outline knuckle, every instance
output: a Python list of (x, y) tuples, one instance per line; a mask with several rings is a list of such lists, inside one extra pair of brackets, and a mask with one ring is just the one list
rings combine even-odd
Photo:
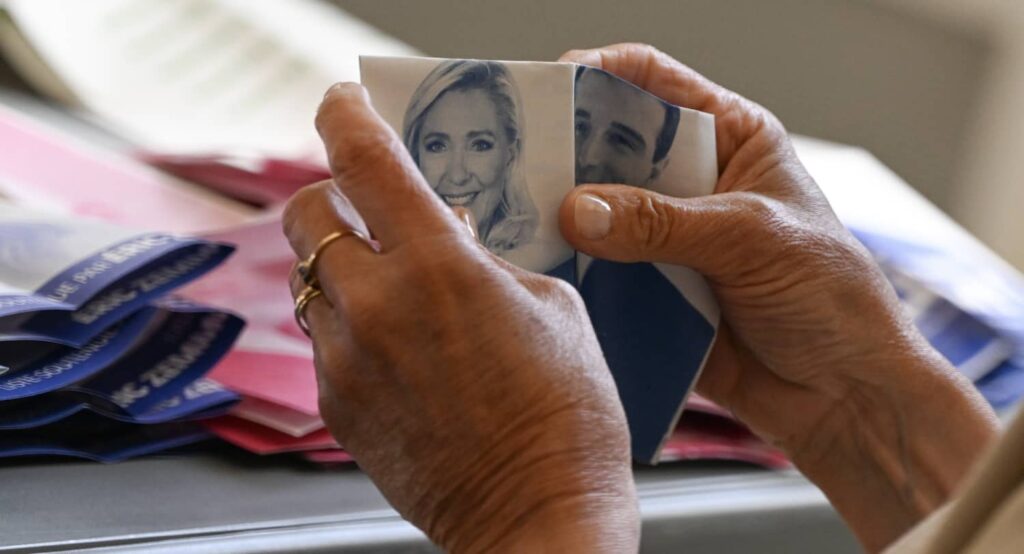
[(395, 174), (395, 169), (403, 164), (405, 154), (404, 147), (392, 134), (382, 129), (361, 129), (344, 132), (333, 144), (329, 153), (331, 165), (335, 177), (349, 187), (360, 184), (373, 182), (375, 177), (381, 174)]
[(576, 312), (586, 313), (586, 309), (582, 297), (576, 287), (564, 280), (555, 278), (547, 277), (548, 282), (551, 290), (551, 294), (565, 302)]
[(672, 241), (673, 231), (674, 212), (672, 207), (665, 199), (651, 194), (639, 193), (634, 201), (634, 215), (630, 231), (632, 241), (646, 252), (660, 252), (669, 247)]
[(741, 199), (741, 221), (744, 226), (744, 231), (757, 234), (767, 233), (773, 236), (781, 235), (785, 236), (785, 229), (788, 225), (788, 217), (784, 214), (782, 206), (778, 201), (759, 194), (750, 194), (744, 193)]
[(292, 237), (296, 231), (296, 226), (312, 208), (325, 201), (331, 182), (327, 180), (306, 186), (295, 192), (286, 203), (282, 213), (282, 226), (286, 236)]
[(812, 216), (779, 200), (759, 195), (749, 195), (744, 198), (742, 225), (741, 232), (751, 244), (760, 245), (763, 252), (808, 266), (813, 265), (823, 259), (822, 254), (833, 250), (839, 246), (830, 233), (821, 227)]

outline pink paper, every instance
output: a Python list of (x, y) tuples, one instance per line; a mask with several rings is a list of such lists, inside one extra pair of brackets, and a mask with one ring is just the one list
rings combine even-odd
[(738, 461), (750, 463), (772, 469), (782, 469), (791, 467), (791, 463), (781, 451), (763, 442), (740, 424), (728, 419), (696, 413), (684, 412), (679, 426), (663, 447), (660, 458), (660, 463), (679, 461), (705, 460)]
[(201, 184), (239, 200), (262, 206), (283, 203), (301, 187), (330, 177), (329, 171), (321, 165), (310, 161), (266, 158), (247, 158), (212, 155), (203, 156), (193, 155), (174, 155), (145, 152), (139, 154), (140, 159), (178, 176)]
[(286, 407), (274, 402), (270, 402), (249, 396), (243, 396), (242, 400), (231, 409), (230, 415), (262, 425), (294, 437), (300, 437), (305, 436), (324, 427), (324, 423), (319, 415), (312, 415)]
[(232, 390), (246, 396), (269, 402), (309, 415), (318, 415), (318, 394), (314, 367), (310, 359), (293, 356), (262, 352), (249, 351), (235, 348), (210, 372), (210, 377)]
[(247, 326), (238, 344), (212, 372), (212, 376), (229, 388), (246, 396), (271, 403), (311, 416), (317, 416), (317, 386), (310, 341), (298, 328), (293, 317), (293, 302), (288, 286), (288, 276), (295, 258), (283, 234), (279, 220), (273, 217), (264, 221), (210, 235), (206, 237), (237, 245), (236, 253), (214, 272), (182, 289), (182, 294), (199, 301), (210, 302), (237, 312), (247, 320)]
[(219, 200), (210, 193), (177, 181), (130, 158), (95, 148), (8, 109), (0, 107), (0, 188), (14, 202), (38, 208), (97, 218), (134, 228), (188, 234), (240, 224), (251, 216), (251, 210), (226, 199)]
[(210, 431), (222, 439), (251, 452), (262, 455), (309, 450), (321, 450), (340, 447), (326, 429), (321, 430), (300, 438), (292, 437), (257, 424), (230, 416), (223, 416), (202, 422)]
[(337, 464), (350, 463), (355, 461), (350, 454), (343, 450), (339, 449), (329, 449), (327, 450), (313, 450), (301, 452), (301, 455), (307, 460), (315, 463), (328, 464)]
[(696, 393), (691, 393), (688, 397), (686, 402), (685, 409), (688, 410), (722, 417), (730, 419), (734, 419), (731, 412), (708, 399)]

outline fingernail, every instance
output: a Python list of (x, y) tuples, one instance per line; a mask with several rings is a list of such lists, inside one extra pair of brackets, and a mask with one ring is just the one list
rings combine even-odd
[(356, 83), (350, 82), (336, 82), (328, 88), (324, 95), (324, 99), (325, 99), (333, 95), (339, 95), (348, 96), (361, 94), (363, 90), (362, 86)]
[(470, 234), (474, 239), (478, 239), (475, 220), (471, 212), (461, 207), (455, 207), (453, 209), (456, 215), (466, 226)]
[(577, 196), (574, 206), (574, 219), (577, 231), (585, 239), (592, 240), (601, 239), (609, 233), (611, 225), (611, 208), (609, 204), (599, 197), (588, 193), (584, 193)]
[(596, 66), (600, 65), (600, 54), (597, 50), (588, 49), (582, 50), (572, 50), (567, 52), (560, 57), (559, 61), (576, 63), (581, 65)]

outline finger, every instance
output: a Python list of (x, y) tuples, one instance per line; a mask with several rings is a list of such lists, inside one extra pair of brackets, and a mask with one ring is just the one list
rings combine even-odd
[(784, 133), (782, 126), (769, 112), (757, 104), (709, 80), (687, 66), (649, 45), (632, 43), (623, 43), (595, 49), (568, 51), (559, 60), (600, 68), (640, 87), (673, 104), (716, 115), (716, 137), (720, 168), (724, 167), (741, 145), (762, 129), (769, 128), (776, 132)]
[[(310, 338), (315, 344), (321, 344), (325, 341), (335, 340), (337, 334), (335, 330), (338, 325), (338, 315), (323, 292), (306, 300), (303, 305), (296, 308), (295, 321), (301, 330), (303, 325), (299, 322), (300, 318), (304, 323)], [(298, 302), (301, 296), (308, 290), (315, 290), (301, 283), (297, 288), (293, 286), (292, 294), (294, 301)]]
[[(314, 251), (323, 239), (334, 232), (349, 229), (368, 234), (367, 227), (349, 201), (336, 190), (331, 181), (324, 181), (302, 189), (290, 198), (282, 215), (283, 230), (299, 260), (306, 260)], [(332, 304), (337, 304), (340, 282), (361, 273), (357, 268), (363, 268), (372, 263), (377, 256), (372, 246), (353, 235), (335, 240), (322, 250), (315, 268), (315, 276)]]
[(429, 187), (399, 138), (374, 110), (364, 88), (354, 83), (341, 83), (330, 87), (321, 104), (316, 117), (316, 126), (325, 145), (332, 173), (341, 192), (349, 198), (386, 251), (407, 240), (438, 234), (458, 232), (458, 224), (445, 205)]
[(559, 61), (571, 62), (598, 68), (613, 74), (642, 88), (673, 104), (719, 115), (725, 115), (739, 97), (733, 93), (707, 79), (692, 69), (649, 45), (633, 43), (623, 43), (594, 49), (572, 50), (563, 54)]
[(559, 218), (562, 235), (577, 249), (594, 257), (624, 262), (650, 261), (687, 266), (712, 277), (734, 271), (737, 260), (749, 259), (756, 254), (752, 249), (762, 249), (764, 234), (779, 230), (782, 217), (771, 200), (751, 193), (725, 193), (695, 198), (674, 198), (644, 189), (619, 185), (583, 185), (570, 192), (561, 205)]

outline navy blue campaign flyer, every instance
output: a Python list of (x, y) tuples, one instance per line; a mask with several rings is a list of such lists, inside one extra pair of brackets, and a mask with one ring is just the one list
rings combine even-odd
[(0, 458), (27, 456), (64, 456), (81, 458), (108, 463), (113, 463), (136, 457), (192, 444), (213, 437), (206, 429), (197, 423), (188, 421), (180, 421), (143, 425), (115, 421), (90, 412), (83, 412), (52, 424), (25, 430), (0, 432)]
[(650, 263), (625, 264), (593, 259), (573, 251), (560, 235), (556, 219), (563, 197), (578, 183), (628, 184), (679, 198), (711, 194), (718, 179), (713, 115), (671, 105), (601, 70), (563, 63), (361, 57), (361, 77), (379, 114), (398, 132), (430, 186), (450, 206), (463, 206), (476, 216), (480, 241), (497, 255), (521, 267), (559, 277), (575, 285), (583, 297), (623, 403), (630, 428), (634, 459), (656, 464), (660, 450), (679, 419), (686, 398), (698, 378), (716, 336), (720, 311), (704, 278), (688, 268)]
[(240, 397), (213, 380), (203, 377), (190, 383), (173, 387), (173, 395), (145, 411), (132, 413), (118, 406), (115, 399), (95, 391), (84, 394), (73, 390), (61, 390), (48, 394), (0, 404), (0, 438), (4, 431), (36, 428), (67, 419), (85, 410), (110, 419), (128, 423), (151, 424), (209, 418), (225, 414), (240, 401)]
[(0, 204), (0, 341), (40, 340), (81, 347), (110, 326), (154, 299), (216, 267), (233, 251), (230, 246), (198, 239), (155, 233), (140, 233), (97, 221), (82, 219), (68, 220)]
[(143, 411), (164, 400), (172, 393), (163, 390), (173, 383), (193, 381), (206, 371), (227, 352), (245, 324), (237, 316), (215, 309), (178, 300), (166, 299), (156, 306), (147, 306), (122, 322), (105, 330), (81, 349), (23, 341), (0, 343), (0, 409), (8, 401), (32, 397), (73, 386), (88, 379), (90, 390), (99, 391), (114, 399), (121, 408)]

